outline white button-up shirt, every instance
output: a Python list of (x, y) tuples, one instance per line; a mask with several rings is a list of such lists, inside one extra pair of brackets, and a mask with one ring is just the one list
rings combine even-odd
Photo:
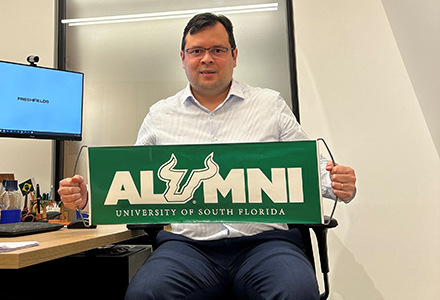
[[(140, 129), (136, 145), (200, 144), (220, 143), (263, 142), (307, 140), (307, 136), (302, 130), (292, 112), (278, 92), (272, 90), (252, 87), (233, 80), (229, 93), (225, 100), (212, 112), (201, 105), (193, 96), (189, 85), (184, 89), (173, 96), (155, 103), (150, 109)], [(173, 233), (180, 234), (196, 240), (213, 240), (223, 238), (253, 235), (265, 231), (277, 229), (287, 230), (287, 224), (259, 223), (182, 223), (177, 224), (171, 224)], [(326, 161), (321, 159), (322, 196), (335, 199), (334, 195), (331, 191), (331, 185), (328, 173), (325, 169)]]

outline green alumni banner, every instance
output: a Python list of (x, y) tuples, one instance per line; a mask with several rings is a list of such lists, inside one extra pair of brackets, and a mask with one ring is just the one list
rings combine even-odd
[(89, 182), (91, 209), (90, 213), (91, 223), (98, 224), (173, 223), (204, 222), (322, 223), (322, 218), (319, 159), (316, 141), (298, 141), (290, 142), (183, 145), (113, 147), (88, 147), (89, 169)]

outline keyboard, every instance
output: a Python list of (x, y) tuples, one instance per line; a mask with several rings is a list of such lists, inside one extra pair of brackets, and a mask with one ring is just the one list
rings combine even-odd
[(21, 223), (0, 224), (0, 237), (14, 237), (19, 236), (39, 233), (58, 230), (64, 227), (64, 225), (58, 223), (36, 222), (19, 222)]

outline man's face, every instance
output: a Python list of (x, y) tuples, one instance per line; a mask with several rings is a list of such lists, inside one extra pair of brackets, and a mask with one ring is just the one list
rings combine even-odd
[[(234, 48), (234, 57), (229, 51), (224, 58), (220, 58), (213, 59), (208, 50), (201, 59), (193, 59), (181, 50), (181, 56), (183, 67), (192, 89), (194, 96), (215, 97), (220, 95), (228, 91), (232, 79), (233, 69), (236, 65), (236, 61), (238, 52)], [(220, 23), (215, 24), (217, 25), (205, 27), (193, 35), (187, 34), (185, 49), (188, 49), (196, 47), (209, 48), (216, 46), (230, 48), (229, 39), (225, 27)]]

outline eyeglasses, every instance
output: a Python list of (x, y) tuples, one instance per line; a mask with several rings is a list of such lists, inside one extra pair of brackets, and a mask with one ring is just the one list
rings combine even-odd
[(208, 50), (212, 58), (216, 59), (217, 58), (223, 58), (226, 56), (227, 52), (231, 50), (231, 52), (235, 48), (218, 47), (204, 48), (200, 47), (197, 47), (193, 48), (182, 50), (187, 53), (189, 58), (194, 59), (200, 59), (204, 57), (206, 53)]

